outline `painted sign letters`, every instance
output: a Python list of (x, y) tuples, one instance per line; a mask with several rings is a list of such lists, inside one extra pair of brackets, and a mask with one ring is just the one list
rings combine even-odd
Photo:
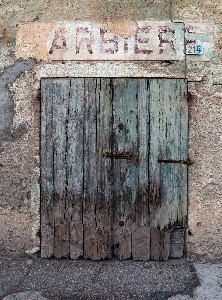
[(178, 24), (170, 22), (163, 22), (145, 21), (143, 22), (137, 22), (137, 30), (133, 32), (131, 37), (126, 37), (113, 33), (111, 29), (98, 24), (84, 23), (58, 23), (48, 36), (47, 44), (48, 52), (51, 60), (136, 60), (180, 60), (184, 59), (184, 55), (183, 24)]

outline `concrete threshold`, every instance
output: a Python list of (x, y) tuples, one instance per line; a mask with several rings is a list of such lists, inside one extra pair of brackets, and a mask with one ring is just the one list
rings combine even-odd
[[(177, 300), (196, 299), (222, 299), (222, 264), (196, 264), (188, 263), (185, 259), (175, 260), (170, 260), (166, 262), (145, 262), (129, 260), (123, 261), (119, 261), (114, 259), (101, 261), (79, 260), (75, 261), (66, 259), (43, 259), (37, 256), (15, 257), (4, 257), (0, 257), (0, 299), (7, 300), (47, 300), (104, 299), (108, 300), (115, 299), (123, 300), (128, 299), (160, 300), (165, 299)], [(207, 279), (207, 291), (203, 289), (202, 281)]]

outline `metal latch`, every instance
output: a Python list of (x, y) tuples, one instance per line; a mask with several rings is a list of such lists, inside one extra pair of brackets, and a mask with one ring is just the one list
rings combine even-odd
[(104, 158), (122, 159), (130, 159), (133, 155), (133, 153), (131, 152), (113, 152), (103, 151), (102, 156)]
[(194, 162), (188, 159), (189, 160), (179, 160), (165, 159), (158, 159), (158, 163), (172, 163), (181, 164), (185, 164), (189, 165), (193, 163)]

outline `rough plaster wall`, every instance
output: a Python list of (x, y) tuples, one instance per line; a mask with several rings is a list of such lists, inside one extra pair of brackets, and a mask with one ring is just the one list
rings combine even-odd
[(39, 108), (38, 91), (39, 83), (35, 83), (34, 71), (28, 71), (33, 67), (34, 61), (28, 62), (28, 69), (23, 62), (21, 72), (15, 71), (17, 63), (14, 54), (16, 25), (28, 22), (79, 21), (109, 22), (116, 21), (161, 20), (186, 21), (208, 22), (215, 26), (215, 44), (214, 55), (210, 62), (194, 62), (191, 57), (187, 59), (186, 70), (189, 81), (189, 90), (192, 95), (190, 102), (190, 156), (195, 160), (189, 171), (189, 215), (187, 247), (189, 259), (217, 260), (222, 258), (222, 236), (221, 217), (222, 211), (221, 190), (222, 159), (221, 155), (222, 136), (221, 127), (222, 75), (222, 27), (221, 23), (222, 13), (222, 5), (220, 1), (205, 0), (201, 1), (195, 0), (164, 0), (133, 0), (115, 1), (103, 0), (79, 1), (75, 0), (71, 1), (49, 0), (30, 1), (0, 0), (0, 71), (4, 77), (8, 70), (17, 74), (14, 79), (4, 84), (0, 81), (2, 97), (6, 110), (9, 117), (4, 137), (1, 148), (1, 175), (0, 188), (1, 192), (0, 213), (0, 251), (11, 250), (21, 254), (26, 250), (39, 245), (38, 233), (39, 219), (39, 164), (38, 160), (39, 142)]
[(187, 21), (208, 23), (214, 26), (214, 35), (215, 39), (214, 48), (214, 54), (210, 62), (196, 62), (194, 57), (187, 57), (186, 68), (186, 72), (187, 78), (191, 81), (201, 80), (205, 80), (210, 85), (214, 82), (221, 80), (222, 76), (222, 22), (221, 24), (222, 16), (222, 2), (215, 0), (206, 0), (202, 1), (196, 0), (188, 0), (184, 1), (178, 0), (173, 0), (172, 3), (172, 20), (176, 22)]
[(194, 163), (189, 170), (189, 224), (188, 247), (188, 255), (190, 259), (202, 259), (207, 260), (212, 259), (221, 259), (222, 223), (222, 156), (222, 121), (221, 117), (222, 111), (222, 86), (216, 85), (209, 87), (208, 83), (204, 81), (199, 83), (189, 83), (189, 89), (192, 95), (190, 102), (190, 156), (194, 159)]
[(10, 127), (12, 123), (13, 119), (14, 109), (13, 104), (13, 100), (11, 96), (11, 93), (8, 88), (8, 85), (13, 83), (24, 71), (32, 69), (35, 63), (33, 59), (29, 61), (23, 61), (21, 60), (16, 62), (11, 66), (6, 69), (0, 76), (0, 88), (1, 92), (0, 97), (0, 146), (3, 139), (18, 139), (21, 134), (26, 130), (22, 123), (15, 133), (10, 132)]
[(69, 21), (76, 21), (91, 20), (96, 22), (117, 21), (121, 21), (126, 20), (135, 21), (148, 19), (159, 20), (170, 20), (170, 0), (88, 0), (41, 0), (37, 1), (33, 0), (26, 1), (20, 0), (0, 0), (0, 23), (2, 23), (0, 27), (0, 34), (5, 41), (8, 42), (15, 41), (15, 33), (16, 25), (27, 22), (37, 22), (45, 21), (43, 22), (62, 21), (64, 20)]
[(24, 65), (24, 62), (17, 62), (15, 66), (23, 67), (24, 73), (16, 79), (16, 70), (14, 65), (10, 69), (14, 76), (15, 81), (8, 86), (8, 94), (6, 98), (10, 103), (14, 99), (14, 104), (11, 109), (14, 113), (12, 124), (8, 119), (9, 131), (7, 139), (5, 136), (2, 142), (0, 156), (1, 162), (0, 166), (1, 170), (0, 185), (1, 189), (0, 204), (0, 251), (4, 252), (8, 250), (22, 253), (34, 245), (37, 246), (39, 242), (38, 234), (39, 224), (39, 160), (38, 156), (39, 150), (39, 144), (38, 140), (39, 134), (39, 101), (37, 95), (37, 91), (33, 93), (31, 88), (33, 85), (33, 76), (28, 72), (24, 70), (24, 66), (29, 67), (33, 66), (33, 62), (28, 62)]
[(190, 157), (194, 159), (194, 163), (189, 169), (189, 189), (188, 226), (187, 244), (188, 258), (192, 260), (222, 260), (222, 153), (221, 149), (222, 143), (222, 121), (221, 119), (222, 109), (222, 27), (221, 23), (222, 17), (222, 1), (213, 0), (208, 0), (202, 1), (192, 0), (184, 1), (176, 0), (172, 2), (172, 16), (173, 20), (178, 21), (185, 20), (211, 23), (215, 28), (215, 34), (214, 55), (210, 62), (195, 62), (190, 59), (187, 60), (186, 67), (187, 76), (190, 81), (201, 80), (201, 82), (189, 82), (189, 91), (192, 96), (190, 102), (190, 120), (189, 124), (190, 140)]

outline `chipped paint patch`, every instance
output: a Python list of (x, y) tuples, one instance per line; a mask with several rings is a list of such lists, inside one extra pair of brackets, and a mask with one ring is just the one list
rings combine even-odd
[(55, 26), (55, 23), (28, 23), (18, 27), (16, 39), (16, 56), (22, 58), (27, 59), (31, 57), (35, 58), (38, 60), (50, 60), (49, 55), (47, 49), (47, 39), (50, 33)]

